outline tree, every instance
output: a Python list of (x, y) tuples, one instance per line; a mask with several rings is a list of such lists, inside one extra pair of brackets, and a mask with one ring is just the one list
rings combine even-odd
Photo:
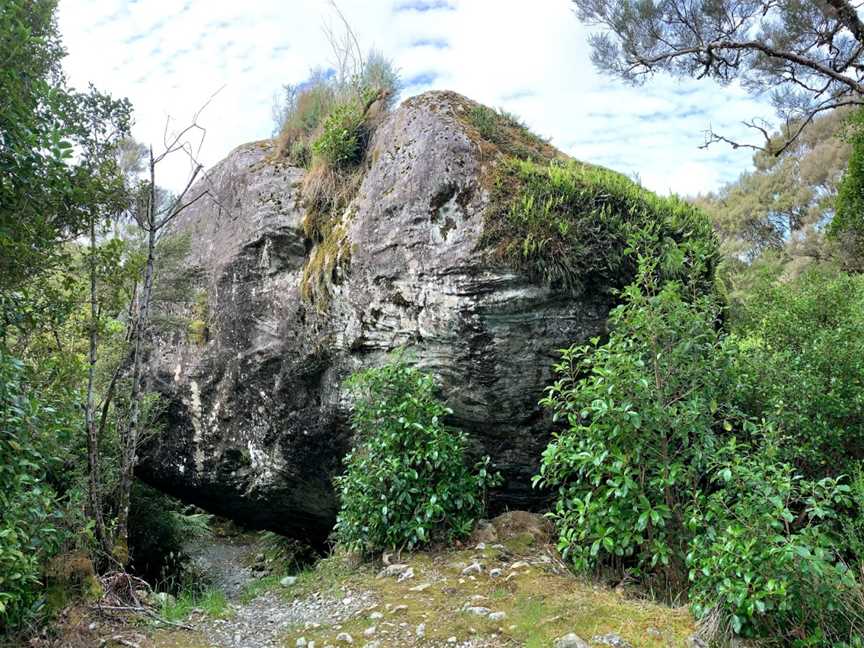
[[(726, 254), (732, 260), (751, 264), (767, 252), (775, 252), (791, 259), (803, 258), (822, 259), (830, 256), (823, 237), (824, 225), (834, 217), (834, 200), (849, 159), (850, 147), (844, 136), (851, 112), (845, 108), (816, 118), (808, 129), (778, 156), (762, 151), (756, 152), (753, 159), (754, 168), (714, 193), (696, 198), (695, 202), (709, 214), (719, 234)], [(774, 133), (771, 145), (782, 146), (783, 133)]]
[(66, 88), (60, 63), (64, 53), (54, 19), (56, 0), (7, 0), (0, 5), (0, 289), (10, 290), (29, 277), (35, 269), (44, 269), (56, 254), (58, 241), (73, 238), (80, 230), (79, 214), (69, 200), (74, 170), (68, 163), (72, 153), (69, 135), (74, 127), (72, 111), (75, 96)]
[(574, 0), (580, 20), (605, 29), (590, 36), (595, 66), (636, 84), (659, 70), (679, 77), (710, 78), (725, 84), (737, 80), (754, 95), (771, 92), (771, 100), (783, 122), (781, 140), (771, 138), (768, 126), (758, 119), (747, 123), (765, 137), (762, 146), (738, 143), (710, 131), (705, 145), (717, 141), (782, 153), (820, 113), (840, 107), (864, 104), (864, 23), (858, 16), (856, 4), (847, 0), (817, 0), (809, 3), (796, 0)]
[(850, 270), (864, 271), (864, 128), (864, 112), (859, 111), (854, 118), (854, 127), (850, 132), (851, 154), (847, 170), (840, 185), (836, 201), (836, 214), (828, 229), (829, 238), (838, 242), (845, 267)]
[(89, 288), (88, 359), (86, 396), (84, 406), (88, 467), (88, 501), (97, 541), (104, 552), (110, 556), (111, 543), (106, 529), (101, 498), (102, 484), (100, 475), (99, 432), (96, 422), (95, 384), (98, 347), (103, 317), (99, 298), (98, 281), (104, 277), (106, 265), (113, 265), (115, 246), (98, 247), (97, 241), (106, 223), (118, 218), (128, 208), (129, 194), (117, 156), (118, 147), (129, 134), (131, 111), (128, 101), (116, 101), (91, 87), (90, 92), (81, 96), (78, 106), (81, 122), (87, 125), (76, 134), (75, 140), (81, 150), (82, 160), (77, 170), (75, 187), (77, 191), (85, 193), (82, 203), (86, 205), (86, 216), (89, 238), (87, 257)]
[[(170, 224), (180, 213), (206, 196), (214, 197), (208, 185), (192, 187), (204, 167), (197, 160), (188, 138), (200, 133), (199, 149), (206, 131), (198, 124), (199, 109), (190, 124), (172, 136), (166, 138), (159, 153), (154, 153), (152, 145), (148, 151), (147, 172), (149, 177), (139, 185), (137, 206), (132, 211), (132, 216), (146, 240), (146, 253), (141, 287), (137, 294), (136, 312), (131, 334), (131, 379), (130, 410), (121, 442), (118, 508), (114, 556), (124, 562), (128, 559), (128, 519), (137, 449), (142, 435), (142, 414), (146, 392), (143, 383), (144, 360), (149, 332), (150, 312), (153, 300), (158, 244)], [(157, 169), (162, 162), (177, 153), (188, 155), (193, 165), (183, 191), (172, 198), (163, 195), (156, 182)]]

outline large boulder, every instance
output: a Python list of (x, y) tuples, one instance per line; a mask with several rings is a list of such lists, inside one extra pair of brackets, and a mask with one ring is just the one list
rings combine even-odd
[[(277, 161), (268, 141), (241, 146), (211, 170), (205, 181), (213, 196), (199, 201), (176, 219), (172, 233), (190, 236), (191, 248), (186, 264), (201, 269), (199, 296), (194, 333), (163, 334), (150, 359), (150, 384), (163, 394), (167, 407), (159, 432), (142, 448), (139, 476), (157, 487), (223, 515), (313, 541), (324, 540), (332, 528), (337, 510), (332, 481), (351, 442), (348, 399), (342, 381), (356, 369), (385, 362), (389, 352), (403, 346), (419, 367), (435, 374), (454, 413), (452, 423), (469, 433), (474, 454), (488, 453), (506, 479), (491, 497), (492, 508), (535, 508), (542, 497), (530, 484), (551, 431), (551, 420), (538, 405), (558, 349), (602, 332), (611, 303), (609, 290), (584, 291), (580, 296), (541, 284), (492, 260), (481, 242), (489, 196), (488, 177), (499, 156), (466, 122), (465, 113), (477, 105), (453, 93), (430, 93), (406, 101), (377, 128), (364, 162), (362, 183), (344, 216), (345, 233), (338, 250), (323, 250), (328, 241), (313, 242), (304, 231), (300, 187), (305, 171)], [(301, 293), (313, 262), (322, 266), (329, 282), (329, 297), (311, 301)]]

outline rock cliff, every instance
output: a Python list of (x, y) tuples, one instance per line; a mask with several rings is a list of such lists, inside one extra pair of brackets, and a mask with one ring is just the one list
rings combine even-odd
[(529, 484), (551, 432), (551, 421), (536, 404), (550, 378), (556, 349), (602, 332), (611, 301), (607, 289), (588, 290), (579, 296), (534, 282), (528, 276), (493, 262), (481, 242), (489, 196), (488, 176), (499, 155), (465, 122), (472, 103), (452, 93), (429, 93), (406, 101), (378, 127), (367, 151), (360, 188), (343, 216), (344, 239), (338, 262), (322, 263), (329, 280), (329, 298), (312, 302), (301, 294), (305, 270), (327, 242), (312, 242), (304, 232), (300, 187), (305, 171), (274, 160), (271, 144), (264, 142), (241, 146), (210, 171), (206, 180), (213, 194), (179, 216), (172, 233), (191, 237), (188, 265), (201, 268), (197, 334), (162, 335), (150, 360), (150, 384), (163, 394), (167, 407), (160, 433), (143, 448), (138, 474), (149, 483), (218, 513), (315, 542), (325, 539), (332, 527), (337, 509), (331, 482), (350, 443), (348, 400), (340, 384), (353, 370), (383, 362), (392, 350), (404, 346), (418, 366), (437, 375), (454, 414), (452, 423), (469, 433), (475, 453), (489, 453), (506, 480), (492, 495), (492, 508), (532, 508), (540, 496)]

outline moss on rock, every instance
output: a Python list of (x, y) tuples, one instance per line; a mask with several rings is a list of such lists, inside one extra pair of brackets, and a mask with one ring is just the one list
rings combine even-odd
[[(677, 197), (659, 197), (617, 172), (572, 160), (555, 160), (545, 163), (507, 156), (496, 165), (481, 244), (488, 248), (493, 259), (527, 273), (533, 280), (578, 294), (588, 291), (620, 288), (630, 282), (635, 274), (636, 260), (630, 249), (636, 240), (649, 246), (639, 252), (662, 256), (669, 254), (683, 255), (675, 271), (686, 282), (703, 282), (709, 287), (719, 258), (716, 241), (709, 222), (700, 211)], [(671, 264), (663, 260), (660, 265), (673, 273)]]

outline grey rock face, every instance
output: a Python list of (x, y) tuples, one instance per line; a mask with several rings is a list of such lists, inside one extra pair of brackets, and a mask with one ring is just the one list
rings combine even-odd
[(331, 479), (341, 471), (341, 460), (350, 445), (349, 404), (341, 383), (352, 371), (385, 362), (388, 352), (404, 346), (420, 368), (435, 374), (454, 413), (452, 423), (470, 434), (473, 454), (489, 454), (506, 480), (492, 495), (492, 507), (531, 508), (543, 497), (529, 485), (551, 431), (551, 421), (536, 404), (550, 380), (557, 349), (602, 332), (610, 304), (603, 292), (580, 298), (531, 282), (523, 275), (492, 264), (479, 244), (488, 195), (482, 184), (484, 165), (493, 164), (457, 117), (466, 101), (449, 93), (430, 93), (405, 101), (377, 130), (368, 152), (364, 180), (345, 218), (351, 251), (350, 266), (336, 273), (332, 299), (324, 309), (300, 298), (300, 279), (314, 244), (303, 235), (299, 185), (305, 171), (272, 162), (267, 142), (241, 146), (211, 171), (206, 179), (215, 199), (204, 198), (177, 219), (173, 232), (191, 236), (189, 264), (201, 267), (207, 305), (207, 339), (201, 344), (181, 332), (161, 338), (150, 362), (152, 386), (163, 394), (168, 406), (161, 431), (142, 450), (139, 474), (148, 482), (217, 513), (308, 540), (322, 541), (332, 529), (337, 509)]

